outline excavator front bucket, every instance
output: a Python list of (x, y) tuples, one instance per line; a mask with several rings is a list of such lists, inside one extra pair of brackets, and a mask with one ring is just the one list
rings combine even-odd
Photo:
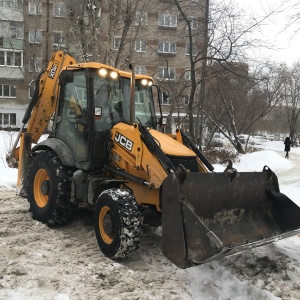
[(187, 173), (177, 172), (169, 175), (164, 181), (162, 187), (162, 252), (167, 258), (180, 268), (186, 268), (214, 260), (273, 242), (300, 233), (300, 208), (284, 194), (280, 194), (277, 177), (266, 165), (262, 172), (244, 172), (231, 174), (227, 173)]

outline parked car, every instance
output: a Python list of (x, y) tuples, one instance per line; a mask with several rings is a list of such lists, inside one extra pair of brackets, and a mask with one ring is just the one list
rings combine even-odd
[(241, 143), (244, 144), (246, 143), (249, 137), (250, 136), (245, 134), (241, 134), (237, 136)]
[(266, 137), (264, 136), (257, 135), (252, 137), (253, 143), (253, 144), (257, 145), (261, 145), (265, 143), (266, 141)]
[(223, 147), (224, 143), (224, 140), (221, 134), (217, 133), (214, 133), (213, 137), (211, 141), (210, 145), (214, 147)]
[(259, 136), (252, 136), (248, 137), (250, 136), (246, 134), (241, 134), (237, 136), (241, 143), (244, 144), (248, 141), (248, 145), (253, 145), (258, 144), (256, 145), (261, 145), (262, 142), (262, 138)]

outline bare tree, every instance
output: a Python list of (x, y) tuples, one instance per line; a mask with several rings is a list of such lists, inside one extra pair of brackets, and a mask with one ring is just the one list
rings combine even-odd
[(248, 74), (248, 69), (246, 64), (234, 64), (231, 70), (225, 69), (214, 72), (214, 67), (211, 73), (211, 77), (210, 81), (207, 85), (207, 98), (208, 102), (204, 108), (203, 112), (213, 127), (223, 134), (230, 142), (239, 153), (245, 153), (247, 149), (247, 143), (244, 148), (237, 136), (242, 133), (251, 134), (256, 123), (267, 115), (282, 99), (282, 88), (283, 84), (282, 69), (272, 65), (265, 65), (263, 69), (255, 70), (260, 74), (254, 73)]
[(296, 0), (283, 0), (284, 6), (283, 10), (287, 12), (288, 16), (285, 29), (287, 29), (291, 27), (295, 28), (295, 32), (293, 33), (297, 33), (300, 29), (300, 3)]
[[(189, 88), (189, 103), (188, 107), (189, 125), (189, 133), (193, 138), (202, 137), (203, 121), (199, 120), (203, 115), (203, 108), (205, 104), (205, 83), (209, 75), (206, 71), (207, 66), (217, 63), (223, 66), (221, 67), (226, 69), (226, 64), (230, 65), (235, 61), (237, 62), (246, 61), (246, 50), (263, 45), (262, 41), (258, 41), (252, 33), (259, 28), (263, 21), (272, 15), (272, 12), (266, 13), (266, 15), (259, 19), (246, 17), (244, 12), (236, 6), (235, 2), (231, 1), (213, 2), (206, 1), (207, 5), (202, 13), (203, 17), (196, 20), (199, 26), (196, 31), (194, 26), (195, 22), (190, 17), (190, 12), (184, 1), (174, 0), (182, 18), (188, 28), (186, 37), (188, 41), (189, 45), (191, 80)], [(195, 112), (198, 112), (195, 123), (194, 118)], [(199, 36), (203, 37), (201, 41), (197, 40)], [(203, 46), (195, 47), (197, 44)], [(228, 70), (233, 69), (228, 66)]]
[(292, 141), (295, 142), (295, 138), (297, 134), (296, 128), (297, 122), (299, 118), (300, 112), (300, 62), (296, 62), (290, 69), (285, 64), (283, 67), (285, 71), (283, 91), (285, 114), (287, 121), (289, 125), (290, 135)]
[[(77, 38), (80, 45), (80, 49), (84, 55), (91, 54), (96, 59), (101, 59), (101, 62), (106, 63), (115, 67), (119, 67), (124, 63), (125, 59), (131, 60), (134, 52), (134, 42), (138, 35), (140, 24), (136, 17), (138, 11), (143, 11), (148, 2), (144, 0), (132, 0), (92, 1), (88, 0), (87, 2), (70, 3), (72, 12), (71, 16), (75, 29), (75, 38)], [(134, 36), (131, 35), (134, 30)]]

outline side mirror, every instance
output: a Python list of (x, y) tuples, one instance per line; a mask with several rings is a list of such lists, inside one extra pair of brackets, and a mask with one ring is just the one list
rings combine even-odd
[(95, 107), (94, 110), (94, 116), (98, 117), (102, 116), (102, 107)]
[(160, 118), (159, 117), (158, 124), (163, 127), (167, 125), (168, 123), (168, 118), (163, 116)]

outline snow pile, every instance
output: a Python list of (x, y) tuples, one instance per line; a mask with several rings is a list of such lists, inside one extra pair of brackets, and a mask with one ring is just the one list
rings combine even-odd
[(260, 172), (262, 171), (264, 166), (268, 166), (271, 170), (275, 172), (279, 170), (287, 170), (291, 168), (292, 167), (291, 162), (279, 154), (273, 151), (269, 150), (264, 150), (262, 151), (255, 152), (251, 153), (248, 153), (240, 157), (240, 161), (237, 165), (238, 171), (243, 171), (243, 172), (247, 171), (252, 172), (258, 171)]
[(12, 189), (16, 187), (17, 169), (12, 169), (7, 167), (6, 158), (7, 154), (11, 149), (12, 148), (18, 133), (16, 132), (0, 131), (0, 188), (6, 187)]

